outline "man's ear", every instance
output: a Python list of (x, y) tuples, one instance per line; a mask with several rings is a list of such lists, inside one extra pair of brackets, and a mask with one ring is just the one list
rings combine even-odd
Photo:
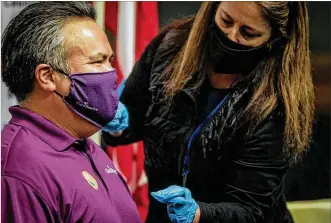
[(56, 86), (53, 77), (54, 73), (54, 69), (50, 66), (46, 64), (40, 64), (36, 67), (35, 72), (35, 77), (36, 81), (40, 87), (41, 88), (46, 91), (54, 91), (56, 90)]

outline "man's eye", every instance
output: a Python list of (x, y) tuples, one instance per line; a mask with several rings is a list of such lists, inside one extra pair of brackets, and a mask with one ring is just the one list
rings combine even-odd
[(103, 60), (98, 60), (100, 61), (97, 61), (93, 62), (98, 64), (103, 62), (101, 61)]

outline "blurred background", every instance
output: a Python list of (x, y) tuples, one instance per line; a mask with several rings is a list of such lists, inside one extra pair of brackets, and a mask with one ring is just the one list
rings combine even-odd
[[(292, 167), (286, 179), (286, 195), (295, 216), (296, 222), (320, 222), (325, 221), (325, 215), (330, 223), (330, 205), (329, 201), (330, 195), (330, 107), (331, 87), (330, 83), (331, 69), (331, 2), (308, 2), (310, 27), (310, 47), (316, 98), (316, 111), (312, 143), (309, 151), (303, 162)], [(114, 65), (119, 71), (118, 85), (129, 76), (132, 67), (143, 51), (146, 46), (162, 27), (168, 24), (173, 20), (183, 18), (196, 13), (200, 6), (201, 2), (91, 2), (97, 10), (97, 23), (104, 29), (115, 52), (116, 58)], [(118, 169), (125, 177), (143, 220), (146, 216), (148, 204), (147, 193), (148, 184), (143, 167), (143, 146), (141, 142), (117, 148), (111, 148), (106, 145), (102, 144), (108, 154), (113, 160)], [(34, 2), (11, 2), (3, 1), (1, 5), (1, 34), (11, 18), (27, 5)], [(7, 92), (5, 85), (1, 82), (1, 120), (2, 128), (11, 119), (7, 108), (17, 103), (15, 98)], [(91, 138), (101, 145), (100, 132)], [(300, 204), (307, 204), (308, 209), (300, 209)], [(322, 203), (327, 199), (328, 203)]]

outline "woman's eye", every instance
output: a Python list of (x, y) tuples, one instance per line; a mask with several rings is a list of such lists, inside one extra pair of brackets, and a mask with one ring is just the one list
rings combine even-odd
[(245, 32), (243, 33), (244, 35), (245, 36), (249, 38), (252, 38), (256, 36), (254, 34), (250, 34), (250, 33)]
[(255, 34), (251, 33), (248, 32), (243, 30), (242, 33), (244, 37), (249, 38), (255, 38), (261, 36), (259, 34)]
[(226, 25), (232, 25), (232, 21), (222, 18), (223, 23)]
[(98, 60), (100, 61), (97, 61), (93, 62), (98, 64), (103, 62), (101, 61), (103, 60)]

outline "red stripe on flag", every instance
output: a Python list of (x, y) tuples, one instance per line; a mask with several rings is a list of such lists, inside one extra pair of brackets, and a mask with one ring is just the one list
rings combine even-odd
[(146, 47), (153, 38), (158, 34), (159, 30), (159, 24), (158, 13), (157, 2), (136, 2), (136, 34), (135, 57), (137, 61), (141, 55)]
[(120, 84), (123, 78), (123, 75), (119, 65), (118, 62), (116, 55), (117, 50), (116, 47), (117, 41), (116, 37), (118, 28), (118, 2), (113, 1), (111, 2), (107, 2), (109, 1), (105, 2), (105, 28), (114, 35), (115, 38), (114, 39), (113, 47), (115, 51), (115, 58), (113, 62), (113, 67), (116, 68), (118, 76), (117, 79), (117, 86)]
[(106, 29), (116, 36), (117, 32), (118, 13), (118, 2), (114, 1), (108, 2), (109, 1), (105, 2), (105, 25)]

